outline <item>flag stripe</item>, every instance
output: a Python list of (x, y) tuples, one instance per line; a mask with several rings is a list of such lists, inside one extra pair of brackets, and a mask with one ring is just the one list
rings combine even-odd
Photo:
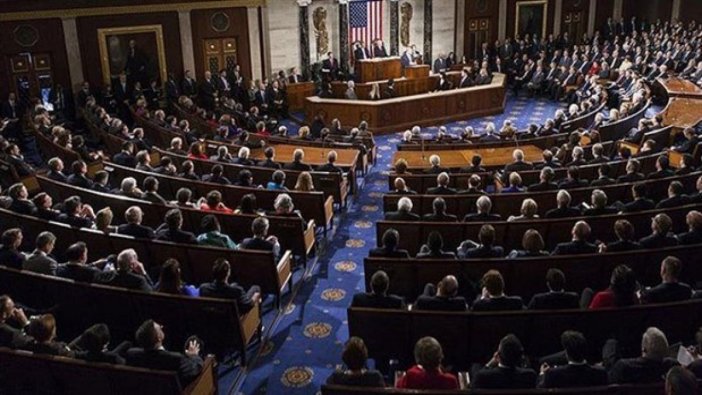
[(370, 45), (374, 39), (382, 39), (382, 0), (352, 0), (349, 4), (349, 21), (350, 43), (354, 43), (358, 41), (363, 41), (371, 50)]

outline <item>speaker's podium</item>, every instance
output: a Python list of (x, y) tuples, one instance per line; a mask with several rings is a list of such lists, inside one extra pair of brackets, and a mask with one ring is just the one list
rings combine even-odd
[(394, 79), (402, 77), (402, 66), (399, 57), (388, 57), (384, 58), (375, 58), (371, 59), (357, 60), (355, 64), (355, 73), (360, 83), (364, 83)]

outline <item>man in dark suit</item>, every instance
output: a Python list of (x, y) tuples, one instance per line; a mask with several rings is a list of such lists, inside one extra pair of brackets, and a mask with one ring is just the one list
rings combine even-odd
[(432, 202), (433, 213), (425, 214), (421, 219), (425, 221), (440, 222), (456, 222), (458, 218), (454, 215), (448, 214), (446, 212), (446, 204), (445, 200), (441, 197), (436, 197)]
[(586, 360), (587, 350), (587, 342), (582, 333), (574, 331), (564, 331), (561, 336), (561, 343), (565, 351), (565, 354), (568, 361), (567, 365), (551, 367), (547, 364), (542, 365), (541, 369), (541, 373), (538, 380), (538, 387), (543, 388), (560, 388), (602, 386), (607, 384), (607, 372), (602, 368), (590, 366)]
[(481, 283), (483, 287), (481, 297), (472, 304), (472, 311), (498, 311), (521, 310), (524, 308), (521, 297), (517, 296), (508, 296), (504, 294), (504, 279), (500, 272), (496, 270), (490, 270), (481, 278)]
[(191, 98), (197, 95), (197, 84), (196, 80), (192, 78), (191, 71), (187, 69), (184, 74), (184, 77), (181, 83), (181, 90), (182, 94)]
[(93, 264), (87, 264), (88, 254), (88, 250), (86, 244), (83, 242), (77, 242), (72, 245), (66, 250), (65, 255), (67, 262), (58, 266), (57, 275), (60, 277), (71, 279), (77, 282), (91, 283), (95, 281), (96, 277), (100, 274), (100, 270)]
[(0, 347), (7, 347), (13, 349), (24, 349), (34, 340), (30, 335), (26, 334), (25, 329), (30, 322), (26, 314), (22, 308), (18, 308), (10, 296), (3, 294), (0, 298)]
[(642, 211), (651, 210), (655, 208), (655, 203), (650, 199), (646, 197), (647, 192), (647, 188), (645, 183), (637, 183), (632, 186), (632, 195), (634, 199), (632, 202), (627, 203), (622, 206), (621, 211), (625, 213), (632, 213)]
[(387, 82), (386, 86), (383, 90), (381, 95), (382, 99), (387, 99), (396, 97), (396, 93), (394, 87), (394, 79), (390, 78)]
[(11, 200), (11, 202), (8, 208), (14, 212), (25, 215), (36, 215), (37, 211), (37, 208), (33, 201), (28, 199), (29, 195), (28, 191), (25, 185), (21, 183), (16, 183), (9, 188), (7, 192)]
[(519, 367), (522, 363), (524, 355), (524, 351), (521, 343), (515, 335), (509, 334), (501, 339), (498, 349), (491, 360), (482, 368), (472, 375), (473, 379), (471, 387), (477, 389), (521, 389), (534, 388), (536, 383), (537, 376), (535, 370)]
[(686, 216), (686, 223), (688, 226), (688, 232), (683, 233), (676, 235), (676, 239), (677, 238), (680, 245), (686, 245), (697, 244), (702, 243), (702, 212), (695, 210), (691, 210)]
[(492, 206), (492, 202), (488, 196), (482, 195), (484, 196), (480, 196), (476, 202), (477, 213), (467, 214), (462, 221), (467, 222), (479, 222), (481, 221), (486, 222), (493, 221), (497, 221), (501, 220), (501, 216), (498, 214), (494, 214), (490, 213)]
[(449, 175), (445, 172), (440, 172), (437, 177), (437, 187), (427, 188), (426, 194), (433, 195), (452, 195), (456, 193), (455, 189), (448, 187), (449, 181)]
[(283, 168), (288, 170), (305, 171), (311, 171), (312, 169), (310, 165), (303, 163), (304, 157), (304, 151), (299, 148), (294, 150), (293, 155), (293, 161), (285, 164)]
[(695, 132), (693, 128), (686, 128), (683, 133), (685, 140), (681, 143), (671, 148), (676, 152), (683, 153), (693, 154), (695, 148), (699, 142), (699, 138)]
[(671, 177), (674, 175), (674, 171), (670, 167), (669, 160), (667, 154), (665, 154), (658, 157), (656, 161), (656, 171), (648, 174), (647, 179), (657, 179)]
[(334, 56), (333, 52), (327, 52), (327, 59), (323, 60), (322, 65), (322, 73), (327, 74), (333, 80), (337, 80), (339, 77), (339, 65), (338, 61)]
[(17, 144), (9, 144), (4, 150), (5, 157), (4, 158), (16, 171), (19, 177), (28, 177), (34, 175), (35, 171), (33, 167), (26, 162), (24, 156), (23, 156), (19, 147)]
[(399, 232), (394, 229), (389, 229), (384, 232), (382, 239), (382, 246), (380, 247), (374, 248), (369, 251), (369, 257), (405, 258), (410, 258), (408, 251), (403, 249), (398, 249), (397, 247), (399, 243)]
[(633, 225), (627, 219), (620, 219), (615, 221), (614, 228), (615, 235), (617, 236), (617, 240), (607, 244), (600, 244), (599, 247), (600, 252), (618, 252), (631, 251), (641, 249), (641, 245), (634, 240), (635, 233)]
[(78, 160), (73, 162), (71, 166), (72, 170), (72, 174), (67, 178), (67, 182), (71, 185), (87, 189), (91, 189), (93, 185), (93, 181), (87, 178), (87, 165), (83, 160)]
[(251, 310), (255, 305), (261, 301), (261, 296), (260, 287), (256, 285), (252, 285), (247, 292), (242, 286), (234, 282), (230, 282), (231, 271), (231, 267), (228, 261), (224, 258), (220, 258), (216, 260), (212, 269), (213, 281), (209, 283), (204, 283), (199, 287), (200, 296), (207, 297), (235, 300), (240, 314), (244, 314)]
[(524, 160), (524, 152), (520, 149), (514, 149), (512, 156), (514, 161), (512, 163), (505, 165), (503, 173), (506, 177), (513, 172), (520, 172), (533, 169), (533, 164), (529, 163)]
[(268, 237), (269, 223), (268, 218), (262, 217), (257, 217), (252, 223), (251, 228), (253, 237), (244, 239), (239, 246), (239, 248), (243, 249), (265, 251), (271, 251), (276, 257), (279, 256), (280, 250), (280, 246), (277, 237), (272, 235)]
[(580, 178), (580, 174), (578, 166), (569, 166), (567, 170), (567, 178), (562, 181), (558, 185), (560, 189), (569, 189), (582, 188), (588, 186), (588, 181)]
[(135, 168), (137, 163), (134, 153), (135, 149), (134, 143), (130, 141), (125, 141), (121, 147), (121, 151), (113, 156), (113, 160), (116, 164), (132, 168)]
[(357, 61), (361, 60), (370, 59), (371, 57), (370, 51), (368, 49), (362, 41), (360, 41), (356, 44), (354, 52), (354, 60)]
[(677, 257), (669, 256), (662, 261), (661, 265), (660, 274), (662, 282), (655, 287), (644, 290), (641, 295), (641, 299), (643, 303), (664, 303), (675, 302), (689, 299), (692, 295), (692, 290), (689, 285), (679, 282), (679, 276), (682, 269), (682, 263)]
[(375, 43), (373, 50), (373, 57), (376, 58), (383, 58), (388, 57), (388, 54), (382, 40), (378, 39)]
[(607, 205), (608, 200), (607, 196), (603, 190), (597, 189), (591, 193), (591, 206), (583, 211), (583, 216), (598, 216), (611, 214), (615, 214), (618, 210), (615, 208)]
[(140, 291), (145, 292), (151, 292), (153, 284), (145, 270), (144, 266), (138, 259), (136, 252), (132, 249), (126, 249), (119, 253), (116, 260), (116, 271), (110, 271), (99, 274), (97, 278), (97, 282), (111, 286)]
[(673, 208), (685, 205), (690, 203), (690, 199), (684, 194), (685, 190), (683, 184), (679, 181), (673, 181), (669, 183), (668, 192), (668, 198), (662, 200), (656, 205), (656, 209)]
[(198, 88), (198, 96), (200, 104), (203, 108), (209, 111), (214, 110), (215, 104), (215, 99), (217, 96), (217, 90), (218, 84), (213, 78), (211, 73), (209, 70), (205, 72), (205, 78), (200, 84)]
[(641, 345), (641, 356), (634, 358), (620, 359), (614, 363), (608, 373), (608, 382), (611, 384), (642, 384), (662, 382), (665, 374), (673, 366), (677, 365), (677, 361), (667, 357), (669, 345), (665, 335), (660, 329), (653, 327), (649, 327), (643, 335)]
[(327, 163), (318, 167), (316, 171), (325, 172), (343, 173), (342, 169), (335, 165), (337, 158), (337, 152), (333, 150), (327, 154)]
[(641, 239), (639, 241), (643, 248), (649, 249), (662, 248), (676, 246), (678, 243), (677, 239), (671, 234), (668, 234), (672, 228), (672, 220), (667, 214), (663, 213), (656, 215), (653, 219), (651, 225), (652, 234)]
[(22, 269), (25, 270), (38, 273), (55, 276), (58, 269), (58, 264), (54, 258), (51, 255), (55, 245), (56, 237), (51, 232), (45, 231), (37, 235), (36, 244), (36, 248), (33, 253), (29, 255), (22, 265)]
[(133, 96), (133, 88), (132, 84), (128, 82), (126, 74), (122, 73), (112, 88), (114, 95), (115, 100), (117, 104), (118, 114), (121, 119), (129, 119), (128, 117), (129, 113), (128, 108), (130, 102)]
[(589, 185), (596, 187), (600, 187), (614, 184), (617, 182), (609, 176), (611, 171), (611, 167), (606, 163), (602, 163), (598, 168), (598, 178), (592, 181)]
[(540, 173), (540, 182), (535, 184), (529, 185), (527, 189), (529, 192), (533, 192), (552, 191), (558, 189), (558, 185), (552, 181), (554, 180), (555, 174), (554, 170), (550, 167), (544, 167)]
[(420, 216), (411, 212), (413, 205), (412, 201), (407, 197), (403, 197), (398, 200), (397, 207), (397, 211), (385, 213), (385, 219), (393, 221), (416, 221), (420, 220)]
[(172, 209), (167, 212), (164, 219), (166, 221), (157, 229), (155, 238), (158, 240), (168, 241), (181, 244), (198, 244), (194, 234), (190, 232), (184, 231), (182, 229), (183, 218), (180, 210), (176, 208), (177, 209)]
[(64, 165), (62, 160), (57, 157), (49, 159), (48, 164), (49, 168), (49, 172), (47, 174), (47, 178), (55, 181), (60, 182), (66, 183), (68, 178), (64, 172)]
[(587, 254), (596, 253), (598, 249), (596, 245), (588, 242), (587, 240), (591, 232), (590, 226), (584, 221), (578, 221), (573, 227), (571, 232), (572, 236), (572, 241), (558, 244), (552, 253), (552, 255), (564, 255)]
[(165, 335), (163, 331), (163, 326), (152, 320), (147, 320), (136, 331), (136, 338), (137, 342), (141, 348), (132, 348), (127, 351), (126, 359), (128, 365), (133, 366), (150, 369), (172, 371), (177, 372), (181, 387), (184, 388), (200, 374), (203, 366), (203, 361), (199, 355), (200, 349), (200, 343), (195, 339), (190, 338), (185, 346), (184, 354), (165, 350), (163, 343), (165, 339)]
[(177, 103), (182, 91), (175, 79), (174, 73), (169, 73), (165, 88), (166, 92), (166, 97), (169, 103), (174, 104), (172, 103)]
[(495, 230), (493, 226), (485, 223), (480, 229), (478, 236), (479, 244), (471, 240), (467, 240), (461, 243), (458, 249), (458, 258), (463, 259), (490, 258), (497, 258), (505, 256), (503, 247), (494, 245), (495, 239)]
[(447, 64), (446, 59), (444, 54), (439, 54), (433, 65), (433, 72), (436, 74), (443, 72), (447, 70)]
[(546, 283), (549, 291), (545, 293), (540, 293), (533, 296), (528, 306), (529, 310), (546, 310), (569, 309), (575, 309), (579, 308), (579, 295), (573, 292), (565, 292), (565, 274), (559, 269), (551, 268), (547, 271), (546, 278)]
[(117, 233), (139, 238), (153, 239), (155, 236), (154, 230), (150, 227), (142, 225), (141, 224), (143, 216), (143, 212), (139, 206), (131, 206), (125, 212), (125, 219), (128, 223), (118, 226)]
[(422, 245), (419, 252), (416, 256), (417, 259), (455, 259), (456, 255), (452, 252), (444, 251), (443, 248), (443, 238), (438, 231), (433, 231), (429, 233), (426, 244)]
[(0, 249), (0, 262), (4, 265), (14, 269), (21, 270), (26, 259), (26, 255), (19, 250), (23, 240), (23, 234), (21, 229), (17, 228), (11, 228), (5, 230), (2, 234), (0, 241), (3, 245)]
[(466, 300), (461, 296), (456, 296), (458, 291), (458, 282), (455, 276), (449, 275), (443, 278), (436, 286), (430, 283), (425, 285), (423, 294), (418, 297), (414, 305), (414, 309), (421, 310), (448, 311), (466, 311)]
[(379, 270), (372, 275), (370, 283), (371, 287), (371, 293), (359, 293), (354, 295), (351, 305), (353, 307), (377, 308), (396, 309), (402, 309), (406, 306), (403, 298), (395, 295), (388, 295), (387, 291), (389, 287), (389, 277), (384, 271)]

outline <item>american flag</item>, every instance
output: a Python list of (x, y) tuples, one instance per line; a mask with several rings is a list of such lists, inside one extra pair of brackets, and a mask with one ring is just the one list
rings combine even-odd
[(382, 7), (382, 0), (353, 0), (349, 2), (349, 19), (350, 41), (352, 44), (358, 41), (362, 41), (370, 48), (373, 40), (382, 39), (382, 22), (383, 18)]

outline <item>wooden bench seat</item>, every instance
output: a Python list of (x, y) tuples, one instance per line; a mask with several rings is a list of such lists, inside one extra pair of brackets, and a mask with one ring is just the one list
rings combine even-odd
[(546, 282), (546, 273), (551, 268), (558, 268), (565, 273), (567, 290), (579, 292), (587, 287), (597, 290), (605, 289), (609, 284), (612, 270), (619, 264), (628, 264), (636, 274), (637, 279), (643, 286), (653, 286), (660, 283), (660, 263), (668, 255), (679, 257), (684, 263), (680, 280), (694, 286), (702, 280), (702, 268), (695, 264), (699, 255), (702, 251), (702, 245), (669, 247), (664, 249), (598, 254), (551, 256), (511, 259), (502, 258), (459, 260), (433, 259), (397, 259), (368, 257), (364, 259), (364, 266), (366, 290), (370, 290), (370, 281), (373, 274), (379, 270), (386, 271), (390, 278), (390, 286), (388, 292), (405, 297), (409, 303), (414, 301), (422, 292), (426, 283), (438, 283), (444, 276), (452, 274), (457, 277), (460, 288), (459, 293), (470, 299), (479, 294), (481, 277), (489, 270), (495, 269), (500, 271), (504, 278), (506, 294), (521, 296), (527, 305), (534, 294), (547, 291)]
[(51, 231), (57, 238), (54, 254), (59, 262), (65, 262), (61, 254), (72, 244), (79, 241), (85, 242), (88, 247), (90, 261), (102, 258), (109, 254), (116, 254), (127, 248), (133, 248), (150, 273), (157, 275), (160, 266), (169, 258), (176, 258), (180, 263), (184, 282), (198, 285), (212, 280), (212, 267), (218, 258), (226, 258), (231, 264), (232, 278), (246, 288), (252, 285), (259, 285), (263, 294), (270, 294), (275, 296), (277, 306), (279, 307), (281, 295), (287, 285), (292, 286), (292, 252), (288, 250), (281, 253), (281, 258), (276, 262), (272, 253), (248, 250), (232, 250), (206, 246), (177, 244), (169, 242), (135, 238), (116, 234), (106, 234), (95, 230), (73, 228), (66, 224), (44, 220), (0, 209), (0, 231), (15, 227), (22, 229), (27, 249), (34, 249), (33, 242), (41, 231)]

